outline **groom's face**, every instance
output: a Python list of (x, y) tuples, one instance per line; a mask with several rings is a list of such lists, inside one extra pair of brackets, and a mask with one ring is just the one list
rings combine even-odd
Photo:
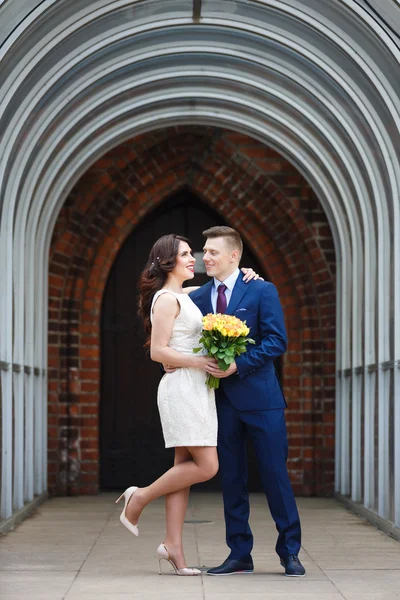
[(203, 258), (208, 276), (213, 277), (223, 282), (236, 268), (238, 264), (238, 251), (230, 248), (224, 237), (207, 238), (203, 250)]

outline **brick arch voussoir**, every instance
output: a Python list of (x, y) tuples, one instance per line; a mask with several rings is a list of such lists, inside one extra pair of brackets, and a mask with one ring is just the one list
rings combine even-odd
[[(156, 177), (158, 173), (158, 165), (152, 160), (155, 155), (161, 157), (178, 160), (178, 152), (183, 152), (184, 160), (187, 160), (188, 155), (203, 149), (213, 132), (214, 128), (186, 127), (173, 127), (159, 130), (145, 136), (138, 136), (114, 148), (92, 165), (86, 175), (81, 179), (80, 184), (84, 186), (86, 182), (89, 184), (88, 197), (92, 200), (102, 194), (109, 194), (111, 181), (114, 189), (126, 180), (128, 171), (140, 170), (142, 165), (149, 166), (153, 161)], [(93, 177), (98, 185), (93, 189)]]
[[(174, 169), (187, 162), (190, 155), (196, 152), (196, 147), (201, 152), (207, 140), (206, 134), (210, 134), (208, 128), (204, 131), (180, 131), (176, 128), (168, 128), (168, 130), (161, 130), (159, 135), (149, 135), (147, 139), (152, 143), (146, 143), (135, 138), (118, 146), (94, 163), (79, 181), (70, 195), (70, 199), (74, 200), (74, 206), (70, 206), (71, 202), (67, 202), (60, 212), (53, 236), (51, 248), (51, 256), (59, 252), (64, 253), (68, 247), (76, 247), (81, 237), (79, 232), (83, 217), (90, 220), (90, 212), (95, 202), (97, 207), (111, 193), (116, 190), (131, 197), (135, 192), (135, 187), (141, 188), (149, 183), (150, 179), (155, 179), (167, 168)], [(74, 223), (74, 232), (63, 225), (63, 212), (68, 213), (68, 221)], [(154, 172), (149, 172), (148, 166), (154, 164)], [(172, 129), (174, 134), (173, 138), (168, 137), (168, 132)], [(158, 163), (154, 161), (155, 154), (160, 158)]]

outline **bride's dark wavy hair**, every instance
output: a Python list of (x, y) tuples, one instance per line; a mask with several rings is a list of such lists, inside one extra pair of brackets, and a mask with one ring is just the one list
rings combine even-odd
[(182, 236), (174, 234), (169, 234), (163, 236), (156, 241), (152, 248), (146, 265), (140, 277), (139, 286), (140, 291), (138, 308), (139, 316), (143, 319), (144, 330), (147, 336), (145, 347), (149, 347), (151, 331), (150, 313), (151, 305), (154, 294), (164, 286), (170, 272), (175, 268), (179, 247), (180, 240), (189, 244), (189, 239)]

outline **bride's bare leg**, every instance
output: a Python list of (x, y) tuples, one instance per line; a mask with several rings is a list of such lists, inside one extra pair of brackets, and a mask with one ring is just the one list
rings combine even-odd
[(128, 504), (126, 511), (126, 516), (131, 523), (136, 524), (143, 509), (148, 503), (157, 498), (189, 487), (194, 484), (206, 481), (214, 476), (218, 470), (218, 460), (216, 447), (189, 447), (188, 450), (193, 460), (180, 463), (175, 465), (149, 486), (143, 488), (139, 488), (132, 496)]
[[(178, 568), (185, 568), (186, 564), (184, 556), (182, 539), (183, 529), (190, 491), (190, 487), (189, 487), (167, 494), (165, 498), (166, 514), (166, 535), (164, 543)], [(175, 465), (193, 460), (188, 450), (182, 446), (175, 448)]]

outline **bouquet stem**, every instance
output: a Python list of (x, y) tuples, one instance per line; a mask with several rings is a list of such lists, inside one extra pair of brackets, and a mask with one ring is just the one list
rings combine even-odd
[(209, 388), (214, 389), (220, 388), (219, 387), (220, 381), (221, 380), (215, 377), (210, 374), (208, 374), (206, 380), (206, 384)]

